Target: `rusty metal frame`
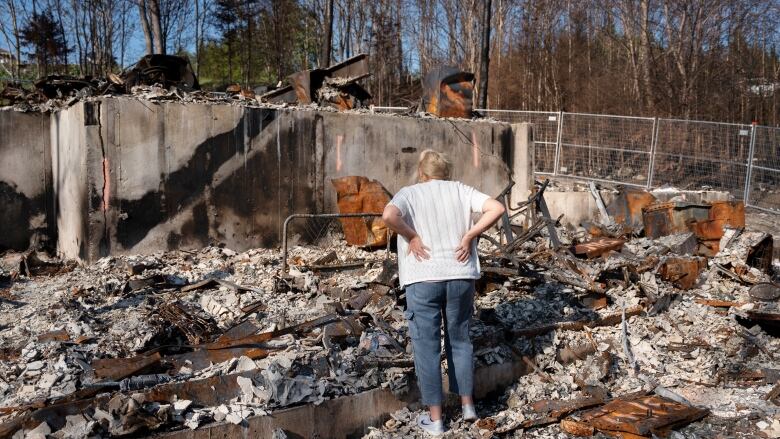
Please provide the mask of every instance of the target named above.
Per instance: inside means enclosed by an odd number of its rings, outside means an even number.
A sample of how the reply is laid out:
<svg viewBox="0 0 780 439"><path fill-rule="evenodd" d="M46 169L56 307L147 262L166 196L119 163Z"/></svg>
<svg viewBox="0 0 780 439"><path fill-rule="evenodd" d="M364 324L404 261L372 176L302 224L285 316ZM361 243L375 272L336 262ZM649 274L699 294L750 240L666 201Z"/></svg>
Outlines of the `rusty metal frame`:
<svg viewBox="0 0 780 439"><path fill-rule="evenodd" d="M290 222L296 219L303 218L327 218L331 219L340 218L356 218L381 217L382 213L323 213L317 214L299 213L288 216L283 223L283 236L282 259L282 266L281 270L282 274L286 273L288 268L287 264L288 248L288 227ZM387 246L389 251L390 242L390 238L388 235Z"/></svg>

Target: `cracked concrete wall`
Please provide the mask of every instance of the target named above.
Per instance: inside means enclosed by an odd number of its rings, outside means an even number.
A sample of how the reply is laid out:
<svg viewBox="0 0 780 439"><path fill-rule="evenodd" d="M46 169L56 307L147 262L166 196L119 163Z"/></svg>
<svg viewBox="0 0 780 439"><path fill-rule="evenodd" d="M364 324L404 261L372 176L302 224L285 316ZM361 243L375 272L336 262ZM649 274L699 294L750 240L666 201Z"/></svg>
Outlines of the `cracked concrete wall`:
<svg viewBox="0 0 780 439"><path fill-rule="evenodd" d="M87 170L86 156L87 146L85 142L86 133L84 127L84 103L80 102L66 110L51 114L51 147L54 199L54 208L56 216L57 238L57 251L72 258L86 258L88 254L87 249L89 238L86 217L88 211Z"/></svg>
<svg viewBox="0 0 780 439"><path fill-rule="evenodd" d="M10 108L0 108L0 231L0 250L8 249L23 250L54 234L51 182L51 173L50 138L49 133L50 119L48 114L15 112Z"/></svg>
<svg viewBox="0 0 780 439"><path fill-rule="evenodd" d="M337 212L336 194L329 180L346 175L363 175L380 181L392 192L413 181L419 152L426 148L449 152L455 164L454 177L495 196L509 181L513 142L511 128L507 124L290 109L265 109L219 104L142 101L127 97L106 97L77 104L52 116L52 130L59 252L66 257L92 261L111 254L150 253L178 248L193 249L219 242L239 251L254 247L272 247L281 244L283 220L292 213Z"/></svg>

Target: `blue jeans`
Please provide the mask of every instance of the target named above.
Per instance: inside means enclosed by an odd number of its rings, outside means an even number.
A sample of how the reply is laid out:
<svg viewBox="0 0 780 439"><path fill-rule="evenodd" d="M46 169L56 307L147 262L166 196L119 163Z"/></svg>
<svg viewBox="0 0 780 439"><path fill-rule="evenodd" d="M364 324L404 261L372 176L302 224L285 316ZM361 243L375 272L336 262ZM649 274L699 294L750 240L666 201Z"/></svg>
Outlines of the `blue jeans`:
<svg viewBox="0 0 780 439"><path fill-rule="evenodd" d="M408 322L410 337L412 341L416 374L424 406L441 405L443 397L441 371L441 324L444 320L444 341L449 373L450 392L456 393L462 396L471 396L473 392L473 348L469 335L470 321L473 311L474 281L470 278L437 282L420 282L408 285L406 289L407 309L404 314Z"/></svg>

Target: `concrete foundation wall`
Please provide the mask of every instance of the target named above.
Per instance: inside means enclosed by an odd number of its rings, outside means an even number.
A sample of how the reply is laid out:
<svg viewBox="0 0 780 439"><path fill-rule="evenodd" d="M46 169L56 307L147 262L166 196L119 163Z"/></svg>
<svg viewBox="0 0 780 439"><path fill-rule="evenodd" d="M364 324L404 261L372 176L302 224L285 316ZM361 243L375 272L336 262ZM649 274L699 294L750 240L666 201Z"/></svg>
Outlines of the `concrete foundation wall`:
<svg viewBox="0 0 780 439"><path fill-rule="evenodd" d="M391 193L414 180L419 151L429 148L450 153L454 163L454 177L495 196L509 181L513 133L507 124L302 110L248 108L240 106L166 102L156 103L128 98L103 98L78 104L53 116L52 130L60 251L65 257L92 261L110 254L157 252L177 248L197 248L217 241L237 250L279 245L283 220L292 213L337 212L335 191L329 180L348 175L361 175L381 181Z"/></svg>
<svg viewBox="0 0 780 439"><path fill-rule="evenodd" d="M7 249L25 250L34 241L54 234L51 186L51 164L49 127L50 119L48 114L16 112L9 108L2 108L0 112L0 231L0 250Z"/></svg>

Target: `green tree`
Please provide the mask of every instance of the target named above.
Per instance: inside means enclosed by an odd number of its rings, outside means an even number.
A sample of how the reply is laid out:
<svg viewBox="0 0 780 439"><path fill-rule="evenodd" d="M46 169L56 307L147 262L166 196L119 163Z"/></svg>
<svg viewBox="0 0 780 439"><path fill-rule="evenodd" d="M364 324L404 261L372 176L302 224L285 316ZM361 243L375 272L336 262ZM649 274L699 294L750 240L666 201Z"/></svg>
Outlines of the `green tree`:
<svg viewBox="0 0 780 439"><path fill-rule="evenodd" d="M51 11L40 13L34 13L30 18L27 24L21 31L22 43L31 50L27 55L34 59L37 65L39 75L43 76L48 75L50 71L54 71L59 69L59 67L67 65L67 52L68 50L62 29L58 24L52 15Z"/></svg>

